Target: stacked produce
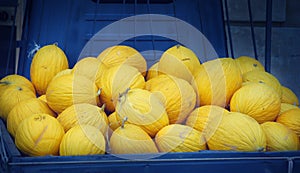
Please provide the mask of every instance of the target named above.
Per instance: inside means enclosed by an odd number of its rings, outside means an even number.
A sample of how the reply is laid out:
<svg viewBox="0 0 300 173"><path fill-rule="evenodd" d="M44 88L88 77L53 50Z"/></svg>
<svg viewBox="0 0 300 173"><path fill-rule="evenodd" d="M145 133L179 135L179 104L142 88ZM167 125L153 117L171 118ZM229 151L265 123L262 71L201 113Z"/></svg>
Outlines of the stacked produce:
<svg viewBox="0 0 300 173"><path fill-rule="evenodd" d="M300 146L299 142L300 134L300 117L299 100L292 90L287 87L281 85L277 78L266 71L260 62L250 57L244 56L235 59L229 58L221 58L201 63L192 50L180 45L173 46L164 52L158 62L154 64L147 70L147 64L144 58L138 51L131 47L122 45L118 45L107 48L96 57L87 57L78 61L73 68L69 68L68 60L64 52L56 45L46 45L37 51L33 58L30 71L30 80L20 75L9 75L0 80L0 117L6 122L8 131L14 139L17 147L23 154L30 156L59 155L63 156L74 155L109 154L129 154L179 152L195 152L203 150L258 151L279 151L298 150Z"/></svg>

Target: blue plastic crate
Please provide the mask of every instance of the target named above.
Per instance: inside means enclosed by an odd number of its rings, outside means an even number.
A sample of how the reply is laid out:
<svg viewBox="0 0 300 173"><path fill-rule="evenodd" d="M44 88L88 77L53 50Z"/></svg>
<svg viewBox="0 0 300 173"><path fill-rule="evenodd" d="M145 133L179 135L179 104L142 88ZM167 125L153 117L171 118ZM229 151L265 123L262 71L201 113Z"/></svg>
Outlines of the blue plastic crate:
<svg viewBox="0 0 300 173"><path fill-rule="evenodd" d="M71 68L77 62L81 51L87 43L98 31L112 23L121 19L132 16L142 14L161 14L178 18L186 22L197 29L202 32L212 45L219 57L227 56L227 51L221 0L126 0L63 0L27 0L27 8L22 39L20 43L21 52L18 73L29 78L29 70L32 57L29 53L34 47L34 42L42 46L56 42L65 51L70 63ZM24 156L19 152L7 131L2 119L0 125L1 132L0 135L1 166L0 172L21 172L25 173L46 172L71 172L75 173L90 172L168 172L197 172L216 173L223 172L238 173L242 172L247 173L257 172L280 173L296 173L300 172L300 152L235 152L213 151L205 151L189 153L168 153L149 159L143 159L149 155L124 155L121 157L110 155L76 156L58 156L28 157ZM174 40L157 36L153 36L145 35L123 41L122 44L133 46L139 51L151 50L153 49L163 51L172 46L179 43ZM147 57L148 67L159 57ZM96 56L101 50L93 49L90 53L91 56ZM138 160L128 159L123 158L139 158Z"/></svg>

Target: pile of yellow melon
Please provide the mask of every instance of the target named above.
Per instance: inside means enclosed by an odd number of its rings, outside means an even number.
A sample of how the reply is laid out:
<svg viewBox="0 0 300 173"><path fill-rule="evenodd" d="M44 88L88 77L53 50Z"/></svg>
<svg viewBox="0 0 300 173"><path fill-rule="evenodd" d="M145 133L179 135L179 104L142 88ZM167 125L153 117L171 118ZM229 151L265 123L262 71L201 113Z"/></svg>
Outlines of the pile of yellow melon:
<svg viewBox="0 0 300 173"><path fill-rule="evenodd" d="M107 48L96 57L87 57L79 60L71 70L66 55L57 45L47 45L38 50L33 58L30 70L31 81L19 75L9 75L0 80L0 116L6 123L8 131L14 139L17 147L22 153L29 156L62 155L120 154L182 152L194 152L202 150L261 151L283 151L299 149L300 123L300 111L298 98L289 88L282 86L278 80L271 74L265 71L263 66L255 59L243 56L236 59L228 58L220 58L205 62L201 64L196 55L189 49L183 46L177 45L170 48L164 52L158 62L148 69L146 61L138 51L128 46L117 45Z"/></svg>

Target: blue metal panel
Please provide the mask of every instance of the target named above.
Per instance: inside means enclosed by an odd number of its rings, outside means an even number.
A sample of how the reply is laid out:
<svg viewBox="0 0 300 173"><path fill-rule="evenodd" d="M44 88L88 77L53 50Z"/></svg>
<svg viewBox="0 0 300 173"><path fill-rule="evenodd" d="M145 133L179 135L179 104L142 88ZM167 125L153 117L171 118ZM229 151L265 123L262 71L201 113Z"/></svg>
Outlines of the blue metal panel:
<svg viewBox="0 0 300 173"><path fill-rule="evenodd" d="M291 165L293 168L293 172L291 173L299 173L300 171L300 156L297 157L299 158L294 159L292 165Z"/></svg>
<svg viewBox="0 0 300 173"><path fill-rule="evenodd" d="M14 73L15 56L15 52L16 42L15 44L16 36L16 32L15 21L17 5L18 5L17 0L0 0L0 7L2 7L0 13L1 17L0 32L0 78L4 77L5 75L9 73L9 74Z"/></svg>
<svg viewBox="0 0 300 173"><path fill-rule="evenodd" d="M118 157L110 155L80 156L73 157L69 156L65 157L59 156L35 157L14 158L10 164L10 167L13 172L49 172L55 170L59 172L71 171L75 173L84 171L89 172L130 172L134 171L139 172L166 172L170 171L177 172L205 172L209 173L220 172L225 172L236 173L243 172L247 173L256 172L283 173L292 171L298 166L290 167L289 159L296 155L299 155L299 152L288 152L266 153L253 153L214 151L203 151L205 152L191 153L170 153L148 160L130 160L122 159Z"/></svg>
<svg viewBox="0 0 300 173"><path fill-rule="evenodd" d="M0 6L17 6L18 4L18 0L0 0Z"/></svg>
<svg viewBox="0 0 300 173"><path fill-rule="evenodd" d="M98 31L102 28L113 22L123 18L138 14L163 14L173 16L183 20L189 23L203 32L203 33L213 45L217 52L221 57L226 55L226 49L224 36L223 19L221 5L221 0L215 0L211 1L201 0L196 1L190 0L165 1L167 3L153 3L147 4L145 0L140 3L122 3L97 3L91 0L76 0L78 1L66 0L62 1L58 0L29 0L29 7L28 22L25 28L26 32L23 38L24 46L21 51L19 74L29 77L29 72L32 56L27 57L28 52L33 49L34 41L41 46L57 42L59 46L64 50L69 60L71 68L77 61L77 59L83 47L90 38ZM142 42L138 42L134 39L125 43L133 46L139 51L152 50L154 45L156 49L163 51L177 43L176 41L170 40L153 39L155 44L150 43L153 41L151 37L149 37Z"/></svg>
<svg viewBox="0 0 300 173"><path fill-rule="evenodd" d="M10 45L10 43L9 45L11 39L15 40L15 27L13 28L10 26L0 26L0 68L0 79L6 75L8 73L14 73L15 53L14 49L12 48L15 48L15 42L13 41L11 41L11 49L9 49ZM11 38L11 34L13 34L12 36ZM9 52L10 50L10 54ZM8 66L8 70L7 68Z"/></svg>
<svg viewBox="0 0 300 173"><path fill-rule="evenodd" d="M147 172L163 173L171 171L174 172L186 172L197 173L201 172L212 173L217 173L221 172L226 173L238 173L242 172L247 173L259 172L278 173L282 173L287 172L287 162L280 160L272 161L268 160L262 161L259 160L253 161L235 160L237 161L191 161L187 162L183 161L157 162L136 162L98 163L76 164L49 164L45 165L41 164L16 166L12 171L13 172L34 173L55 171L56 172L71 172L75 173L90 172L110 172L121 173L138 172L149 173ZM245 169L246 165L248 169Z"/></svg>

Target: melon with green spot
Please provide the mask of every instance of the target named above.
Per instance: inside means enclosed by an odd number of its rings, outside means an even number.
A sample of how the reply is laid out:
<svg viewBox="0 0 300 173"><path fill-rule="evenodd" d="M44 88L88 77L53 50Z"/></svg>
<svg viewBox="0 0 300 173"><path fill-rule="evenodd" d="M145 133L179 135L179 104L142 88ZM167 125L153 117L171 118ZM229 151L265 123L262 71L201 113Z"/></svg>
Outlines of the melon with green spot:
<svg viewBox="0 0 300 173"><path fill-rule="evenodd" d="M264 83L269 86L273 88L279 96L281 99L282 95L282 90L281 85L279 81L275 76L270 73L264 71L254 70L255 71L250 71L246 73L243 74L243 82L249 82Z"/></svg>
<svg viewBox="0 0 300 173"><path fill-rule="evenodd" d="M246 56L241 56L235 59L235 60L237 63L240 69L242 74L243 74L250 71L256 70L261 71L265 71L264 67L259 61L252 57Z"/></svg>
<svg viewBox="0 0 300 173"><path fill-rule="evenodd" d="M26 87L33 91L35 94L35 89L32 83L26 78L20 75L14 74L10 75L8 75L4 77L0 80L0 92L3 92L5 88L7 88L11 85L16 85L22 87Z"/></svg>
<svg viewBox="0 0 300 173"><path fill-rule="evenodd" d="M10 86L0 93L0 116L5 122L9 113L13 108L16 105L20 102L26 100L33 99L31 98L36 98L36 94L30 89L29 88L24 86L10 85Z"/></svg>

